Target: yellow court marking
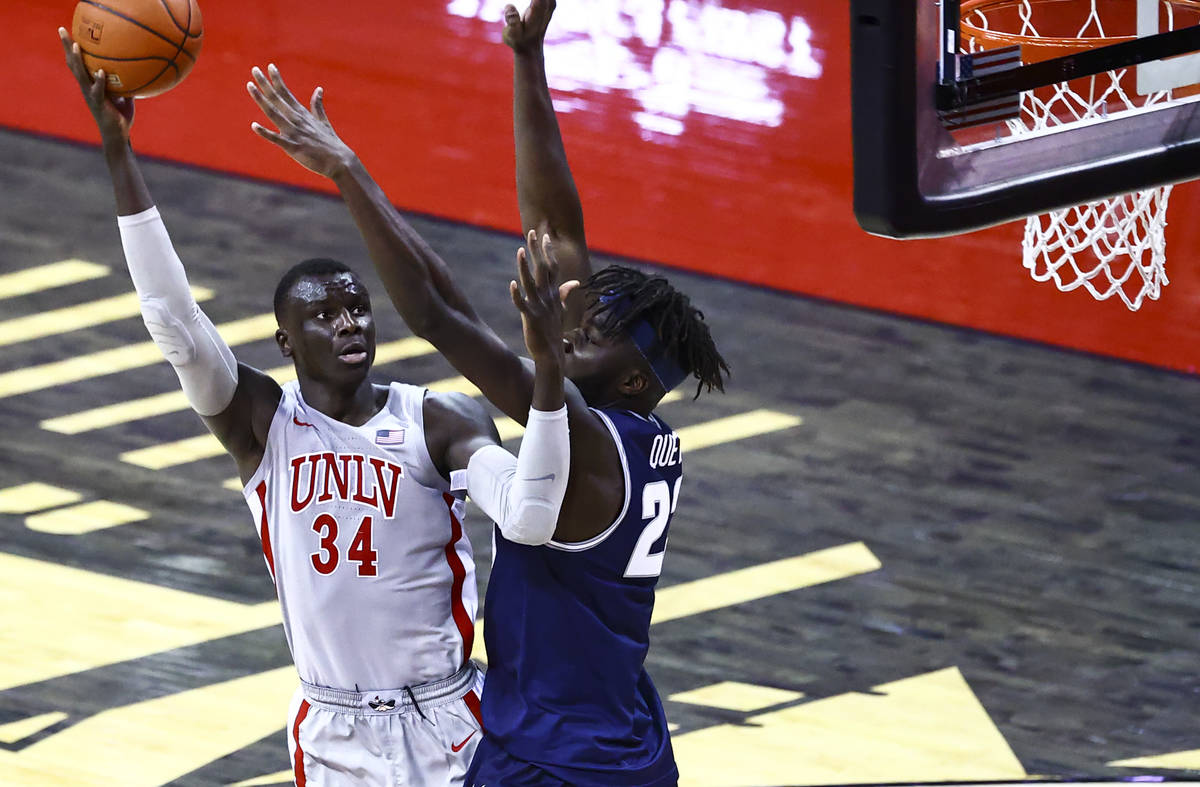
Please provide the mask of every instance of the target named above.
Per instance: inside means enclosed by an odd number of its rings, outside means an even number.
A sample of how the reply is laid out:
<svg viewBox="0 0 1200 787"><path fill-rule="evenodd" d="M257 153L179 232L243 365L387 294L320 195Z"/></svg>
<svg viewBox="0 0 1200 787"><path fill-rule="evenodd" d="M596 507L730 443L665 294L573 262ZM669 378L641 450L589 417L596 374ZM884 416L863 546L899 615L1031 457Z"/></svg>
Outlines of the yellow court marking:
<svg viewBox="0 0 1200 787"><path fill-rule="evenodd" d="M1200 749L1190 750L1121 760L1108 763L1109 766L1136 768L1159 768L1189 770L1200 770Z"/></svg>
<svg viewBox="0 0 1200 787"><path fill-rule="evenodd" d="M883 566L863 543L855 542L816 552L737 570L671 586L657 588L652 625L841 579L879 569ZM483 637L483 621L481 617L476 623L473 657L485 663L487 658Z"/></svg>
<svg viewBox="0 0 1200 787"><path fill-rule="evenodd" d="M68 714L60 712L51 712L23 719L0 726L0 742L12 744L31 736L67 718Z"/></svg>
<svg viewBox="0 0 1200 787"><path fill-rule="evenodd" d="M798 785L1020 780L1026 777L1023 767L957 668L953 667L873 687L872 693L848 693L750 717L744 725L723 724L673 737L672 743L681 773L680 787L740 787L744 785L777 784Z"/></svg>
<svg viewBox="0 0 1200 787"><path fill-rule="evenodd" d="M135 292L112 297L53 310L39 312L33 315L0 321L0 347L48 336L61 334L140 315L140 300ZM213 291L203 287L192 287L196 301L210 300L214 295Z"/></svg>
<svg viewBox="0 0 1200 787"><path fill-rule="evenodd" d="M732 681L725 681L696 689L677 693L668 697L672 701L718 708L741 712L753 712L772 706L796 701L804 697L804 693Z"/></svg>
<svg viewBox="0 0 1200 787"><path fill-rule="evenodd" d="M110 269L106 266L78 259L70 259L6 274L0 276L0 300L104 277L110 273Z"/></svg>
<svg viewBox="0 0 1200 787"><path fill-rule="evenodd" d="M482 395L481 391L465 377L460 375L443 379L428 383L425 387L429 390L436 393L449 393L456 392L463 393L473 398L478 397Z"/></svg>
<svg viewBox="0 0 1200 787"><path fill-rule="evenodd" d="M188 409L190 406L182 391L178 390L91 409L42 421L40 425L47 430L67 434L76 434ZM410 337L377 346L375 363L380 364L415 357L433 352L433 347L427 341L414 337ZM293 364L268 369L264 373L282 384L297 379Z"/></svg>
<svg viewBox="0 0 1200 787"><path fill-rule="evenodd" d="M123 787L159 787L280 730L285 725L288 702L298 683L296 671L290 666L102 711L15 753L0 749L0 769L8 784L46 784L51 773L55 784L94 785L119 784Z"/></svg>
<svg viewBox="0 0 1200 787"><path fill-rule="evenodd" d="M240 479L236 477L234 478L228 479L222 482L222 486L228 490L240 493L244 491L244 485Z"/></svg>
<svg viewBox="0 0 1200 787"><path fill-rule="evenodd" d="M743 439L789 428L800 425L803 421L800 417L767 409L760 409L677 429L681 449L685 452L695 450L726 442Z"/></svg>
<svg viewBox="0 0 1200 787"><path fill-rule="evenodd" d="M97 500L26 517L25 525L31 530L56 535L80 535L99 530L148 519L149 513L140 509L119 503L102 500Z"/></svg>
<svg viewBox="0 0 1200 787"><path fill-rule="evenodd" d="M652 623L659 623L794 590L877 570L883 565L863 543L855 542L840 546L692 581L657 591Z"/></svg>
<svg viewBox="0 0 1200 787"><path fill-rule="evenodd" d="M18 395L149 365L164 360L161 352L153 342L145 341L56 362L43 364L0 374L0 398ZM273 336L277 327L274 316L267 314L229 322L217 327L220 334L230 346L234 346Z"/></svg>
<svg viewBox="0 0 1200 787"><path fill-rule="evenodd" d="M38 482L33 482L0 490L0 513L11 514L23 514L78 502L83 496L74 491Z"/></svg>
<svg viewBox="0 0 1200 787"><path fill-rule="evenodd" d="M125 452L119 456L122 461L145 468L156 470L172 467L217 456L223 455L226 449L210 432L193 437Z"/></svg>
<svg viewBox="0 0 1200 787"><path fill-rule="evenodd" d="M0 552L0 604L5 610L5 624L0 630L0 690L44 680L213 639L278 624L281 618L277 601L246 605Z"/></svg>

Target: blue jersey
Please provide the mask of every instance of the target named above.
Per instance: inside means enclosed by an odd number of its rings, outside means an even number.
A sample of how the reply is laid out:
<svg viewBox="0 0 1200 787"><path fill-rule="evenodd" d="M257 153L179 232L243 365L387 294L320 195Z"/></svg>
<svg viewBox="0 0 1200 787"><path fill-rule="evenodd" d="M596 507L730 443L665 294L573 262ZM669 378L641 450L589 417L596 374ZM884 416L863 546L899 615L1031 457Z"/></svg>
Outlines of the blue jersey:
<svg viewBox="0 0 1200 787"><path fill-rule="evenodd" d="M655 416L644 417L627 410L594 410L611 430L625 471L625 504L611 526L587 542L530 547L508 541L494 528L495 554L485 603L485 633L489 662L482 702L483 725L491 746L573 785L657 787L676 784L678 776L661 701L643 665L647 653L654 596L682 476L680 448L674 431Z"/></svg>

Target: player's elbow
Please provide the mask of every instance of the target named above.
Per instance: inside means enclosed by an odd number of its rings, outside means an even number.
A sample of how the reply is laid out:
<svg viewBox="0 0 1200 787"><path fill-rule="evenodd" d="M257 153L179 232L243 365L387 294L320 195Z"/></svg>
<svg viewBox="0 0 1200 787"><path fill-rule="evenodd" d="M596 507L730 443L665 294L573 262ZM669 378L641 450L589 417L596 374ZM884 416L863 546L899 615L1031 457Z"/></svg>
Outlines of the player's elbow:
<svg viewBox="0 0 1200 787"><path fill-rule="evenodd" d="M500 524L500 530L507 541L532 546L544 545L550 542L555 531L560 508L549 502L528 500L519 505L505 517L505 521Z"/></svg>

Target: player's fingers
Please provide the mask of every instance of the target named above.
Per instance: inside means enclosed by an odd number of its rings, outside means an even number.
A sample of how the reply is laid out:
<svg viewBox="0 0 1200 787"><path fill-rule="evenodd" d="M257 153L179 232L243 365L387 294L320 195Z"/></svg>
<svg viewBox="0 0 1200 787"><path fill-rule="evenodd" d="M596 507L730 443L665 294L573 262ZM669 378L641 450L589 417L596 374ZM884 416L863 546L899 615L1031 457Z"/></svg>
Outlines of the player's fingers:
<svg viewBox="0 0 1200 787"><path fill-rule="evenodd" d="M520 289L516 281L511 281L509 286L510 296L514 305L523 315L527 313L527 309L524 299L521 294Z"/></svg>
<svg viewBox="0 0 1200 787"><path fill-rule="evenodd" d="M549 290L550 278L549 259L547 255L549 238L544 235L531 246L538 250L534 257L534 262L532 271L534 275L534 281L538 297L549 299L550 295Z"/></svg>
<svg viewBox="0 0 1200 787"><path fill-rule="evenodd" d="M550 236L546 233L542 239L542 248L543 258L546 264L547 280L547 285L552 288L557 286L559 274L559 265Z"/></svg>
<svg viewBox="0 0 1200 787"><path fill-rule="evenodd" d="M526 237L526 244L519 271L521 275L521 283L528 298L540 297L538 271L541 266L540 261L540 250L536 240L536 232L531 230Z"/></svg>
<svg viewBox="0 0 1200 787"><path fill-rule="evenodd" d="M564 304L571 292L578 288L581 284L579 280L574 280L574 279L559 285L559 300L560 304Z"/></svg>
<svg viewBox="0 0 1200 787"><path fill-rule="evenodd" d="M125 119L127 123L132 124L135 110L134 98L126 96L120 96L112 99L118 110Z"/></svg>
<svg viewBox="0 0 1200 787"><path fill-rule="evenodd" d="M326 124L329 124L323 103L323 87L316 87L311 100L311 108L314 115L317 119Z"/></svg>
<svg viewBox="0 0 1200 787"><path fill-rule="evenodd" d="M58 33L61 46L62 45L66 62L74 73L75 59L73 51L74 43L66 29L62 27L58 27Z"/></svg>
<svg viewBox="0 0 1200 787"><path fill-rule="evenodd" d="M253 131L261 137L273 143L286 150L291 147L291 143L279 133L267 128L256 122L252 122L251 126Z"/></svg>
<svg viewBox="0 0 1200 787"><path fill-rule="evenodd" d="M290 107L304 112L305 109L286 85L277 67L273 63L268 65L268 72L270 80L279 95L286 104Z"/></svg>
<svg viewBox="0 0 1200 787"><path fill-rule="evenodd" d="M281 129L286 126L291 125L289 120L280 110L277 103L272 101L264 95L261 89L253 82L247 82L247 92L271 122Z"/></svg>
<svg viewBox="0 0 1200 787"><path fill-rule="evenodd" d="M90 94L93 101L98 105L102 103L105 99L107 75L103 69L99 69L96 73L92 84L90 87Z"/></svg>
<svg viewBox="0 0 1200 787"><path fill-rule="evenodd" d="M91 76L88 72L86 67L82 61L82 52L78 44L68 38L65 42L67 62L70 69L81 87L86 90L90 85L92 81Z"/></svg>
<svg viewBox="0 0 1200 787"><path fill-rule="evenodd" d="M534 296L536 292L533 275L531 269L530 264L528 247L523 247L517 251L518 273L518 278L522 290L526 298Z"/></svg>
<svg viewBox="0 0 1200 787"><path fill-rule="evenodd" d="M511 27L519 24L521 20L521 15L517 8L514 5L510 4L503 9L503 19L506 26Z"/></svg>
<svg viewBox="0 0 1200 787"><path fill-rule="evenodd" d="M277 90L260 68L256 66L251 69L253 82L258 91L258 99L260 107L267 111L264 101L274 107L276 112L282 115L282 111L286 104L285 100L279 95Z"/></svg>

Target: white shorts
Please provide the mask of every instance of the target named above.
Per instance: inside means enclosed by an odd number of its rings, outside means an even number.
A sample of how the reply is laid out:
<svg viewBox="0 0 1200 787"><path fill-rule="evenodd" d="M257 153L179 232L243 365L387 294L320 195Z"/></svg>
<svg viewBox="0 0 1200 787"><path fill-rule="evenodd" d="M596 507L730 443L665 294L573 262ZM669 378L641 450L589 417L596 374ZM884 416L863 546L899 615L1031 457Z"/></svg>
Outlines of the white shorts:
<svg viewBox="0 0 1200 787"><path fill-rule="evenodd" d="M293 697L289 713L288 738L290 757L297 787L339 787L350 785L369 787L443 787L461 784L482 734L479 707L484 674L472 661L450 679L394 690L347 691L302 684Z"/></svg>

